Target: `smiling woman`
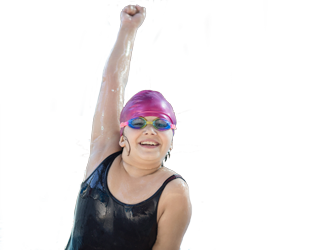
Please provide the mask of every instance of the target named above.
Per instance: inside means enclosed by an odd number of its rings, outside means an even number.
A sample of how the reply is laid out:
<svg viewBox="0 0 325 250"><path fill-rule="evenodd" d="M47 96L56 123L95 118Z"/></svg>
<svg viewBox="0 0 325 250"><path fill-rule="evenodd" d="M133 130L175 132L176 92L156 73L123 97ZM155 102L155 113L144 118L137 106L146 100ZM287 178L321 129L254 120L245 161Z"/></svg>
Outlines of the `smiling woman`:
<svg viewBox="0 0 325 250"><path fill-rule="evenodd" d="M163 166L163 160L170 156L170 152L173 148L173 138L176 127L176 117L172 107L162 94L156 91L147 90L141 91L132 97L123 109L124 93L128 77L129 68L136 32L141 25L145 18L145 7L128 5L121 11L121 25L117 40L103 73L103 80L94 116L90 148L90 154L84 179L76 202L74 223L69 241L65 250L98 249L133 250L175 250L179 249L184 235L189 224L192 212L188 186L183 178L173 171Z"/></svg>

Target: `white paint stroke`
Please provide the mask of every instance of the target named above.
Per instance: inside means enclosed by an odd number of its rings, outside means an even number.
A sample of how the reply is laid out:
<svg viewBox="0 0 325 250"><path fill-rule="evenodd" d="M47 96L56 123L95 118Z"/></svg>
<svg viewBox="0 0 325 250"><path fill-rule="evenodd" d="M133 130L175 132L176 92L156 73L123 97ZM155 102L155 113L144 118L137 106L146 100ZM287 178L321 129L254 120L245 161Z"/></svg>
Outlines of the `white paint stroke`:
<svg viewBox="0 0 325 250"><path fill-rule="evenodd" d="M43 245L48 212L44 211L39 219L39 192L53 192L57 179L51 172L51 166L60 164L65 161L66 156L75 124L82 95L86 81L87 72L80 69L77 64L47 43L30 33L24 50L28 113L28 139L27 158L22 161L19 157L18 143L19 139L19 107L14 35L1 19L0 24L1 39L0 44L0 64L1 70L0 83L1 107L2 115L1 124L2 130L1 143L6 146L2 147L1 158L2 211L6 227L5 249L20 249L22 240L29 245L39 246ZM44 3L40 5L40 11L37 19L34 24L72 49L76 52L80 38L85 29L90 29L95 25L101 27L107 15L105 7L98 2L88 1L59 1L54 4ZM48 124L50 104L52 97L56 98L58 104L56 114L45 149L43 145L45 132ZM20 198L13 199L13 193Z"/></svg>
<svg viewBox="0 0 325 250"><path fill-rule="evenodd" d="M199 119L195 118L185 118L181 121L185 124L190 124L197 125L201 124Z"/></svg>
<svg viewBox="0 0 325 250"><path fill-rule="evenodd" d="M324 128L325 122L323 109L325 105L323 96L324 38L322 34L324 19L322 1L312 0L307 5L298 1L293 4L289 1L269 2L269 17L267 57L264 83L261 52L263 48L261 35L262 3L254 1L231 1L235 106L235 137L234 164L231 171L223 170L229 163L227 120L227 110L214 110L228 100L220 98L228 91L226 87L214 83L222 83L226 73L222 50L224 41L218 46L213 45L223 39L223 29L215 30L217 18L224 17L221 12L223 1L201 1L201 5L188 1L170 1L165 16L159 16L162 7L157 2L153 7L155 23L145 27L144 33L139 34L134 53L140 56L136 68L142 67L138 79L153 71L158 64L177 64L196 110L209 155L213 180L213 205L225 202L230 210L228 216L221 210L214 209L210 219L200 232L199 243L217 246L225 236L226 250L249 249L319 249L324 246L324 183L323 176ZM30 34L25 50L26 77L29 114L29 141L26 160L18 159L18 120L19 116L14 37L2 20L0 30L3 38L0 42L0 95L2 114L1 127L2 131L1 174L3 216L6 222L6 248L11 249L20 249L22 240L26 238L27 244L31 245L26 237L27 225L34 225L33 232L39 236L38 245L42 244L45 235L35 221L38 215L39 191L53 191L56 180L49 168L64 161L73 130L82 95L87 79L87 73L49 45ZM92 27L105 11L104 5L97 11L89 12L89 4L97 8L100 2L58 1L54 4L42 3L39 17L35 24L70 47L76 49L83 31ZM210 57L202 48L203 35L202 22L205 14L211 11L213 15ZM58 108L46 148L42 148L44 134L47 127L49 105L52 96L58 99ZM87 103L95 106L100 80L103 64L96 75L89 75L87 84L97 91L92 93L87 89ZM94 67L98 65L101 57L109 53L110 43L102 44L115 36L111 35L105 42L104 36L98 40ZM199 91L188 65L195 65L200 79L202 94L193 93ZM163 23L163 35L155 46L150 45L154 34ZM186 57L181 48L184 42L188 43L190 56ZM176 32L178 22L183 22L183 32ZM11 176L15 176L20 187L13 186ZM16 200L12 199L12 193L19 193L22 199ZM219 81L215 77L214 72L206 69L220 71ZM215 130L211 129L211 121L221 127ZM85 121L93 116L93 110L85 115ZM215 154L216 142L220 144L220 153ZM103 33L109 35L109 29ZM207 229L216 226L213 231ZM188 10L182 11L185 5Z"/></svg>
<svg viewBox="0 0 325 250"><path fill-rule="evenodd" d="M324 21L324 16L321 11L324 7L324 1L313 1L309 3L285 1L277 2L269 1L266 65L264 76L262 24L262 2L250 1L233 1L232 16L235 104L235 167L231 173L232 185L231 219L230 224L232 231L228 232L225 243L227 250L288 249L309 249L316 250L324 248L324 210L325 206L324 191L324 131L325 119L323 109L325 102L323 97L324 89L323 83L325 79L321 69L325 66L322 59L325 55L324 37L321 32Z"/></svg>

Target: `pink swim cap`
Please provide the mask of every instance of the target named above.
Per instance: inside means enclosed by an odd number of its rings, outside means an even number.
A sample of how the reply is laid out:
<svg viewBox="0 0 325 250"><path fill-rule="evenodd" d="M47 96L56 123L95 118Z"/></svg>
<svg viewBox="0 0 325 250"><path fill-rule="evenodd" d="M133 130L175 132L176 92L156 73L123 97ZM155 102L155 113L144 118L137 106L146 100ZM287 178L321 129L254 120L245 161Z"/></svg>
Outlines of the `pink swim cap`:
<svg viewBox="0 0 325 250"><path fill-rule="evenodd" d="M143 90L134 95L126 104L122 110L120 116L120 122L126 122L131 119L136 117L143 116L141 117L150 116L154 116L165 119L172 123L176 125L176 118L175 114L171 105L163 96L160 92L149 90ZM120 137L123 133L124 127L120 131ZM174 129L173 132L174 134Z"/></svg>

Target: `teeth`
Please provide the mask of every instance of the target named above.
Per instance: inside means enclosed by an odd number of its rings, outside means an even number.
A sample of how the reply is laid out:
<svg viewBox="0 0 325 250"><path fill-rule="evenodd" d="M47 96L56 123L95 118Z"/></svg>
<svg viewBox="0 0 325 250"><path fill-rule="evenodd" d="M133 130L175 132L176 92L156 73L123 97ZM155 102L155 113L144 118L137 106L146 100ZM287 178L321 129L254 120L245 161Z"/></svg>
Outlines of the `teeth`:
<svg viewBox="0 0 325 250"><path fill-rule="evenodd" d="M148 145L158 145L153 142L143 142L140 144L145 145L147 144Z"/></svg>

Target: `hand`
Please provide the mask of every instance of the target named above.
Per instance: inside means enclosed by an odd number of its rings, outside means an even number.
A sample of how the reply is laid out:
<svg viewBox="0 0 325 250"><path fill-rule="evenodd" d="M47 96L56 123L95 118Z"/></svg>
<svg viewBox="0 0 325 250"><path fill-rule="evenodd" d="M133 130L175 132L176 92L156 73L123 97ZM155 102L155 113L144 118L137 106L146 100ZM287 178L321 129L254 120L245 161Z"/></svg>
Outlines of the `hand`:
<svg viewBox="0 0 325 250"><path fill-rule="evenodd" d="M122 9L120 17L121 19L121 26L130 28L137 29L141 26L146 16L146 11L145 7L142 7L138 5L129 5L125 7Z"/></svg>

